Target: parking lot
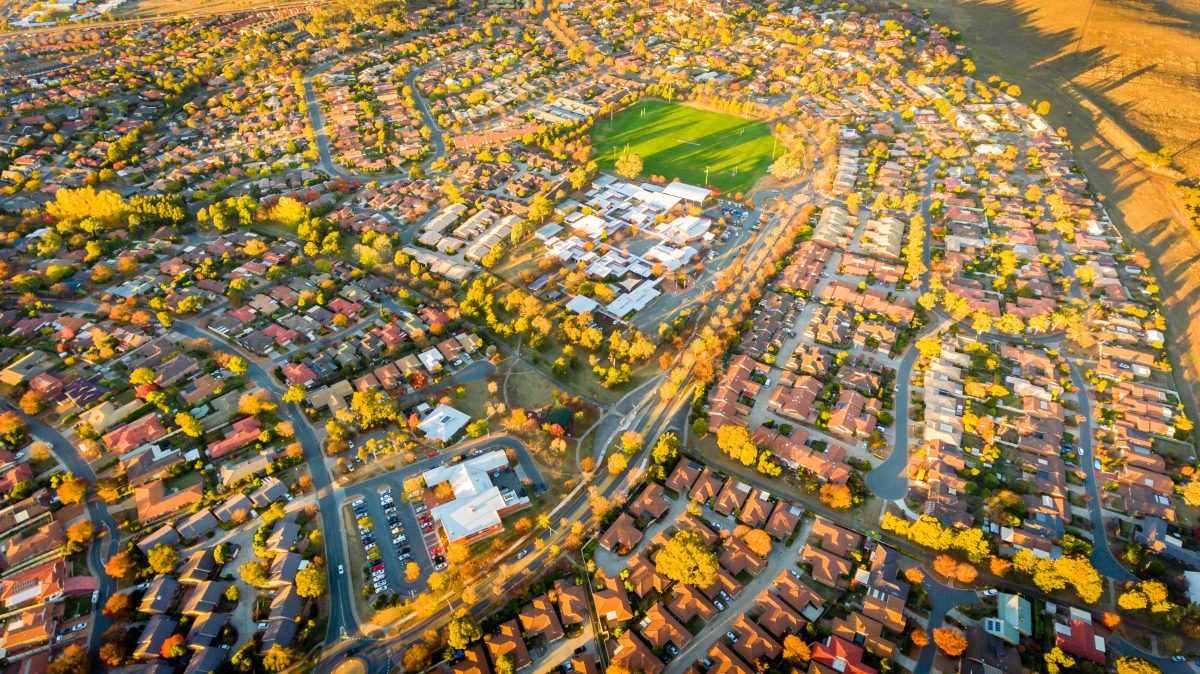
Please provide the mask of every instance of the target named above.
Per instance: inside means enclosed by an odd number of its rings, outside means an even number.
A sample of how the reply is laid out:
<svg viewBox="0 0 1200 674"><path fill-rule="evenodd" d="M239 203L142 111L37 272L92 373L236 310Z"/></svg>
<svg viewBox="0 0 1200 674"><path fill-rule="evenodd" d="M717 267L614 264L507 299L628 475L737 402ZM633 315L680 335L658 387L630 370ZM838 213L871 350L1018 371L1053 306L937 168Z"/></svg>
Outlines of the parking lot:
<svg viewBox="0 0 1200 674"><path fill-rule="evenodd" d="M493 438L463 444L450 451L434 452L404 469L373 477L349 489L345 505L350 508L356 521L369 518L371 526L357 530L358 540L348 539L347 545L361 545L367 559L366 582L373 592L371 599L386 591L409 597L426 590L429 573L446 568L446 561L437 526L424 504L405 497L402 484L406 478L435 466L477 455L488 449L513 446L507 438ZM520 492L524 490L522 479L529 478L534 492L544 491L546 487L524 447L518 447L519 467L501 471L492 478L499 487ZM415 582L408 582L406 575L406 567L409 562L419 565L421 573ZM347 573L358 573L361 580L364 569L347 569Z"/></svg>
<svg viewBox="0 0 1200 674"><path fill-rule="evenodd" d="M369 582L375 594L391 591L405 596L423 591L425 580L433 567L424 539L428 536L437 537L431 524L423 528L414 509L401 499L400 485L385 481L375 492L352 499L351 504L358 520L365 516L370 518L370 529L359 528L360 542L366 551L370 573ZM421 566L421 575L416 582L410 583L406 576L406 566L410 561Z"/></svg>

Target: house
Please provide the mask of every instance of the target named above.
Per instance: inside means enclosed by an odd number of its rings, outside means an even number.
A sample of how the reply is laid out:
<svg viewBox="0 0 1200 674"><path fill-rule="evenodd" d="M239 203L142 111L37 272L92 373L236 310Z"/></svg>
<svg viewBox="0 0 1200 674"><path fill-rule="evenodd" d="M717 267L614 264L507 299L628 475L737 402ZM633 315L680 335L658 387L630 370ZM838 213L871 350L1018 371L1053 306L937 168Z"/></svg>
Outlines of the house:
<svg viewBox="0 0 1200 674"><path fill-rule="evenodd" d="M815 548L809 542L801 552L800 557L801 561L811 565L811 574L814 580L831 587L838 588L844 588L848 587L847 579L853 569L853 565L849 560L831 553L823 549Z"/></svg>
<svg viewBox="0 0 1200 674"><path fill-rule="evenodd" d="M665 668L665 663L655 655L652 649L630 629L622 633L612 654L612 662L621 664L631 672L641 672L645 674L660 674Z"/></svg>
<svg viewBox="0 0 1200 674"><path fill-rule="evenodd" d="M285 517L277 522L272 532L266 541L266 549L270 552L287 552L292 550L296 545L300 536L300 525Z"/></svg>
<svg viewBox="0 0 1200 674"><path fill-rule="evenodd" d="M428 439L444 443L448 443L452 439L470 422L470 417L464 413L454 408L444 404L440 404L423 419L418 426Z"/></svg>
<svg viewBox="0 0 1200 674"><path fill-rule="evenodd" d="M203 489L199 482L167 495L164 483L160 481L148 483L134 488L134 497L139 519L144 523L153 521L182 509L189 507L200 500L203 495Z"/></svg>
<svg viewBox="0 0 1200 674"><path fill-rule="evenodd" d="M253 504L246 495L239 493L231 496L222 504L213 510L214 515L223 523L228 523L234 520L240 513L244 516L248 517L253 515Z"/></svg>
<svg viewBox="0 0 1200 674"><path fill-rule="evenodd" d="M663 650L670 644L681 651L691 639L692 635L685 626L666 610L661 602L651 608L637 626L638 630L645 641L654 649Z"/></svg>
<svg viewBox="0 0 1200 674"><path fill-rule="evenodd" d="M209 459L214 461L228 455L258 439L262 431L259 419L255 416L247 416L231 425L224 438L210 443L206 449Z"/></svg>
<svg viewBox="0 0 1200 674"><path fill-rule="evenodd" d="M663 516L670 508L670 502L666 499L663 487L651 481L641 492L638 497L633 503L629 505L628 510L633 516L642 521L651 521L656 520Z"/></svg>
<svg viewBox="0 0 1200 674"><path fill-rule="evenodd" d="M526 634L532 639L542 638L548 643L564 638L565 634L562 625L554 608L547 595L542 594L532 600L522 611L519 616L521 624Z"/></svg>
<svg viewBox="0 0 1200 674"><path fill-rule="evenodd" d="M1014 646L1018 645L1022 636L1030 636L1032 632L1032 608L1030 603L1019 595L1004 593L999 593L997 597L997 616L985 618L983 628L989 634L995 636Z"/></svg>
<svg viewBox="0 0 1200 674"><path fill-rule="evenodd" d="M729 478L717 496L713 508L717 512L726 516L731 516L742 508L749 496L751 487L733 478Z"/></svg>
<svg viewBox="0 0 1200 674"><path fill-rule="evenodd" d="M724 540L718 555L720 566L736 576L746 573L755 576L765 569L767 565L766 561L751 550L745 542L731 535Z"/></svg>
<svg viewBox="0 0 1200 674"><path fill-rule="evenodd" d="M725 479L720 478L710 467L705 466L701 473L692 486L689 494L689 498L694 501L701 503L706 503L711 499L715 498L724 486Z"/></svg>
<svg viewBox="0 0 1200 674"><path fill-rule="evenodd" d="M683 584L677 584L672 588L670 598L665 602L667 607L676 618L685 623L689 622L698 617L705 622L709 621L719 612L707 597L691 586Z"/></svg>
<svg viewBox="0 0 1200 674"><path fill-rule="evenodd" d="M783 638L790 634L800 634L807 621L800 617L799 613L786 604L778 595L768 589L764 591L758 598L758 605L761 610L757 618L757 622L778 641L782 642Z"/></svg>
<svg viewBox="0 0 1200 674"><path fill-rule="evenodd" d="M633 615L627 591L619 579L609 577L604 580L604 589L594 592L593 597L596 610L601 620L611 627L631 619Z"/></svg>
<svg viewBox="0 0 1200 674"><path fill-rule="evenodd" d="M707 670L707 674L755 674L755 669L745 662L727 646L725 640L716 640L712 645L707 654L707 659L713 663Z"/></svg>
<svg viewBox="0 0 1200 674"><path fill-rule="evenodd" d="M180 582L186 585L195 585L204 581L210 580L217 569L214 548L205 548L191 553L184 561L182 568L178 570L177 575Z"/></svg>
<svg viewBox="0 0 1200 674"><path fill-rule="evenodd" d="M1073 656L1104 666L1106 661L1106 642L1103 636L1097 634L1093 624L1091 613L1070 606L1068 622L1064 623L1060 622L1055 622L1055 636L1056 644L1065 652Z"/></svg>
<svg viewBox="0 0 1200 674"><path fill-rule="evenodd" d="M9 574L0 580L0 603L7 611L34 602L47 602L66 596L68 583L66 562L63 557L49 560L40 564Z"/></svg>
<svg viewBox="0 0 1200 674"><path fill-rule="evenodd" d="M203 615L212 612L219 604L228 583L215 581L205 581L194 585L184 602L181 609L181 613L194 617Z"/></svg>
<svg viewBox="0 0 1200 674"><path fill-rule="evenodd" d="M834 671L846 674L877 674L877 670L863 663L864 649L839 637L831 635L822 642L817 642L811 646L811 660Z"/></svg>
<svg viewBox="0 0 1200 674"><path fill-rule="evenodd" d="M156 614L167 613L173 606L181 585L174 576L163 574L155 577L143 596L138 609L140 612Z"/></svg>
<svg viewBox="0 0 1200 674"><path fill-rule="evenodd" d="M752 490L743 504L737 520L748 526L758 528L768 521L772 511L773 503L768 492L757 488Z"/></svg>
<svg viewBox="0 0 1200 674"><path fill-rule="evenodd" d="M626 512L622 513L605 532L598 541L602 548L618 554L626 554L634 549L642 539L643 534L636 526L635 520Z"/></svg>
<svg viewBox="0 0 1200 674"><path fill-rule="evenodd" d="M137 420L124 425L109 432L102 436L102 442L110 451L125 454L141 446L159 439L168 433L156 414L149 414Z"/></svg>
<svg viewBox="0 0 1200 674"><path fill-rule="evenodd" d="M215 529L218 525L218 520L209 509L205 508L198 511L187 518L182 522L176 524L175 529L183 540L195 540Z"/></svg>
<svg viewBox="0 0 1200 674"><path fill-rule="evenodd" d="M752 664L761 663L765 664L775 659L782 651L782 646L762 627L749 619L745 614L738 616L733 624L731 631L738 635L739 639L733 646L733 650L746 662Z"/></svg>
<svg viewBox="0 0 1200 674"><path fill-rule="evenodd" d="M263 479L259 487L249 495L249 499L256 508L267 508L273 503L283 499L288 494L288 489L286 485L277 478L272 476Z"/></svg>
<svg viewBox="0 0 1200 674"><path fill-rule="evenodd" d="M291 552L284 552L275 555L270 565L269 574L269 584L275 587L282 587L294 584L297 572L308 565L299 554Z"/></svg>
<svg viewBox="0 0 1200 674"><path fill-rule="evenodd" d="M680 460L665 483L666 488L671 490L679 494L683 494L689 491L700 474L702 469L701 465L689 459L685 458Z"/></svg>
<svg viewBox="0 0 1200 674"><path fill-rule="evenodd" d="M962 657L959 672L963 674L1020 674L1025 671L1021 663L1021 659L1017 649L1009 646L1002 640L975 626L966 629L967 648Z"/></svg>
<svg viewBox="0 0 1200 674"><path fill-rule="evenodd" d="M571 584L562 579L555 581L555 593L557 597L558 608L562 623L567 627L585 624L588 619L588 603L586 590L583 586Z"/></svg>
<svg viewBox="0 0 1200 674"><path fill-rule="evenodd" d="M532 660L522 636L520 627L517 620L513 619L499 625L492 634L485 635L484 641L493 662L506 655L511 656L516 670L520 670L532 664Z"/></svg>
<svg viewBox="0 0 1200 674"><path fill-rule="evenodd" d="M483 643L477 642L465 648L462 658L452 664L448 670L453 674L492 674L493 670L488 661Z"/></svg>
<svg viewBox="0 0 1200 674"><path fill-rule="evenodd" d="M186 641L190 649L200 649L211 645L220 636L220 632L228 622L229 616L225 613L204 613L196 618L188 632Z"/></svg>
<svg viewBox="0 0 1200 674"><path fill-rule="evenodd" d="M639 553L632 556L629 560L627 582L638 596L644 598L648 597L655 593L662 593L670 584L670 580L658 573L655 566L644 553Z"/></svg>
<svg viewBox="0 0 1200 674"><path fill-rule="evenodd" d="M145 660L152 660L160 657L163 644L176 631L178 624L175 619L161 614L156 614L151 617L143 631L133 654L137 658Z"/></svg>
<svg viewBox="0 0 1200 674"><path fill-rule="evenodd" d="M781 500L777 502L764 529L776 540L785 541L792 536L804 512L801 507Z"/></svg>

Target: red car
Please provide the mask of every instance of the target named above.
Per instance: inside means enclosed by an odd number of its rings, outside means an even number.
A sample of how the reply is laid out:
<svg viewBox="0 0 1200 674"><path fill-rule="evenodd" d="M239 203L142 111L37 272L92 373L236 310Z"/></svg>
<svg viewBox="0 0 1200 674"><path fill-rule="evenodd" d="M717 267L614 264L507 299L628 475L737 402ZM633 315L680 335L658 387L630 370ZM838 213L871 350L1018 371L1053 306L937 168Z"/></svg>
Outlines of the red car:
<svg viewBox="0 0 1200 674"><path fill-rule="evenodd" d="M437 452L435 451L430 451L426 456L426 458L433 458L437 456Z"/></svg>

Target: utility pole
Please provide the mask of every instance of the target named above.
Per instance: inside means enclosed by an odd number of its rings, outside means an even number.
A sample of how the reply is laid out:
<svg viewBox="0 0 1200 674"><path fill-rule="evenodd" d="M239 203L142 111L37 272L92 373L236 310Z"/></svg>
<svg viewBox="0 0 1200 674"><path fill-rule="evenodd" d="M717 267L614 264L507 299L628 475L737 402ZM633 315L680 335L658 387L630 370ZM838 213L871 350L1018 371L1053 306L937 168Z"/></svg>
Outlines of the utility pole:
<svg viewBox="0 0 1200 674"><path fill-rule="evenodd" d="M705 174L705 185L708 186L708 182L709 176L710 167L706 165Z"/></svg>

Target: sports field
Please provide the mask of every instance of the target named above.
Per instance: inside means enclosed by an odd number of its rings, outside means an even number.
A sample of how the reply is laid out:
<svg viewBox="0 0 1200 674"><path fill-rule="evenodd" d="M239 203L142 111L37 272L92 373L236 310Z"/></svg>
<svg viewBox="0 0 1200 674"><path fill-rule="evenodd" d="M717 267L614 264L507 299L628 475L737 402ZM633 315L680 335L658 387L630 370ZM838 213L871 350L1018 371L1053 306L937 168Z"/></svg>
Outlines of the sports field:
<svg viewBox="0 0 1200 674"><path fill-rule="evenodd" d="M645 100L617 114L610 120L598 120L591 133L598 162L603 170L612 172L616 158L626 152L639 154L644 161L642 176L660 175L668 179L704 186L706 166L708 170L708 184L729 194L748 191L772 163L773 140L767 123L658 100Z"/></svg>

